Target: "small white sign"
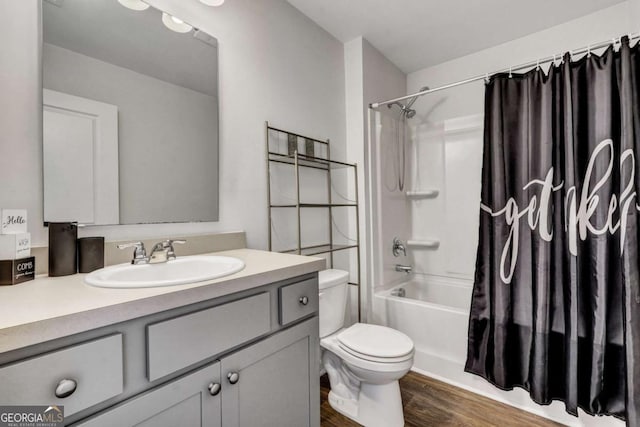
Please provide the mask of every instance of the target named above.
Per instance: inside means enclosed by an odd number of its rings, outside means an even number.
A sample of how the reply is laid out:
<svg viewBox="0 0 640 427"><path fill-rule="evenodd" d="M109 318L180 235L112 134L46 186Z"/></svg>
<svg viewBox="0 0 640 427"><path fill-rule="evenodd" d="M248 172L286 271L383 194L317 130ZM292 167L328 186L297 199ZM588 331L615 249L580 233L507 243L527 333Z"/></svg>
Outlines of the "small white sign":
<svg viewBox="0 0 640 427"><path fill-rule="evenodd" d="M1 209L1 223L0 234L12 234L27 233L27 209Z"/></svg>
<svg viewBox="0 0 640 427"><path fill-rule="evenodd" d="M31 238L30 233L23 233L19 234L0 235L0 259L3 260L20 259L28 257L31 255Z"/></svg>

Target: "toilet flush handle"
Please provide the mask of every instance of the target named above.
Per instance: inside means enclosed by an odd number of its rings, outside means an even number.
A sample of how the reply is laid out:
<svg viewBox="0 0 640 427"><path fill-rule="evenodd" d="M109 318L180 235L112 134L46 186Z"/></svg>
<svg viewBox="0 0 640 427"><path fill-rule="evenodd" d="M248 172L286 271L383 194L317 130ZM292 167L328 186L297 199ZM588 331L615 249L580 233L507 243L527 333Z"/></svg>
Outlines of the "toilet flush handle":
<svg viewBox="0 0 640 427"><path fill-rule="evenodd" d="M308 305L309 301L309 298L307 296L303 296L299 298L299 303L304 306Z"/></svg>

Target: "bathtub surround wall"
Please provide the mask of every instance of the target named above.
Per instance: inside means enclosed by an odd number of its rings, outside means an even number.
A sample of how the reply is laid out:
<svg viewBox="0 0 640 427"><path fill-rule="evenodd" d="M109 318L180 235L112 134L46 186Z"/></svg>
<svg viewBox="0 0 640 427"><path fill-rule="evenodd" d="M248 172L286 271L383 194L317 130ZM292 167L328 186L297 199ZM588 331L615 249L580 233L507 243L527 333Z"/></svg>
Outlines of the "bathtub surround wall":
<svg viewBox="0 0 640 427"><path fill-rule="evenodd" d="M202 234L237 229L246 229L250 247L266 248L267 238L266 181L255 178L265 176L264 145L264 119L296 132L313 135L325 135L332 140L332 157L345 159L345 115L343 74L335 72L344 68L343 45L283 0L231 0L218 8L210 8L197 1L167 0L152 0L150 4L175 15L217 37L219 42L220 124L220 221L212 223L159 224L97 227L80 231L80 236L102 234L108 241L160 236ZM1 151L11 156L0 156L0 181L11 185L0 185L0 200L3 206L20 206L28 209L34 245L46 245L46 229L42 227L41 104L40 76L41 60L39 52L40 34L39 0L0 3L0 14L13 18L0 29L3 53L0 57L0 90L3 94L0 104Z"/></svg>
<svg viewBox="0 0 640 427"><path fill-rule="evenodd" d="M394 268L395 264L408 262L406 258L396 258L391 254L392 240L396 236L405 242L410 236L409 223L398 224L396 218L405 216L408 211L408 205L405 197L400 197L401 192L390 192L383 188L378 195L379 208L373 210L372 223L381 229L381 240L374 245L374 249L382 259L381 272L380 268L374 275L372 279L373 286L401 279L406 273L396 272ZM367 41L363 39L363 65L365 122L365 138L364 143L373 161L380 162L383 154L382 147L369 145L373 140L369 135L375 130L369 128L368 113L368 105L380 99L390 99L403 92L406 88L400 89L403 83L406 84L406 75L386 58ZM384 225L391 223L399 227L393 231Z"/></svg>
<svg viewBox="0 0 640 427"><path fill-rule="evenodd" d="M383 275L395 274L390 257L392 236L382 237L381 220L393 216L393 212L400 210L401 216L404 204L391 201L388 194L380 195L371 191L371 180L375 180L376 176L370 173L379 160L377 149L370 151L369 138L368 105L381 99L393 98L406 91L406 75L378 51L364 38L360 37L344 44L347 127L347 158L359 164L360 199L362 204L360 220L362 253L364 262L362 283L368 284L362 288L365 320L375 321L371 306L373 288L383 282ZM371 262L384 256L384 266Z"/></svg>

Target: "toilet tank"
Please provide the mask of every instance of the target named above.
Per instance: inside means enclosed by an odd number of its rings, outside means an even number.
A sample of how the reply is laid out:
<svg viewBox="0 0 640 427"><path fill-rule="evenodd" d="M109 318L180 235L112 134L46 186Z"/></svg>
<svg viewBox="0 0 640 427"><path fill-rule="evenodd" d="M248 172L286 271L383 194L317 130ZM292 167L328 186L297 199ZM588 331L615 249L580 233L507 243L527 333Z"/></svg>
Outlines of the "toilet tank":
<svg viewBox="0 0 640 427"><path fill-rule="evenodd" d="M334 269L324 270L319 272L319 312L320 336L321 338L329 335L343 327L346 309L349 273L345 271Z"/></svg>

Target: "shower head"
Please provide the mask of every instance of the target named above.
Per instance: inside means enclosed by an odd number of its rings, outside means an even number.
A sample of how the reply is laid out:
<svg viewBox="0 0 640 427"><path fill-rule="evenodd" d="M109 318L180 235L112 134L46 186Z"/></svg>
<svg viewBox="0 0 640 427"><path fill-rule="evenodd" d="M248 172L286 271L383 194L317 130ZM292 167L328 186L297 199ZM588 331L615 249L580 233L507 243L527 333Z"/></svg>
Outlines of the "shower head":
<svg viewBox="0 0 640 427"><path fill-rule="evenodd" d="M409 102L405 105L398 102L394 102L386 105L388 108L392 108L393 105L397 105L401 110L401 115L403 115L407 118L412 118L416 115L416 111L410 107L414 104L418 97L417 95L409 100ZM426 86L420 88L420 92L426 91L430 88Z"/></svg>
<svg viewBox="0 0 640 427"><path fill-rule="evenodd" d="M411 118L415 116L416 112L416 111L398 102L394 102L386 105L390 109L391 109L393 105L397 105L400 109L400 114L401 116L405 116L407 118Z"/></svg>

